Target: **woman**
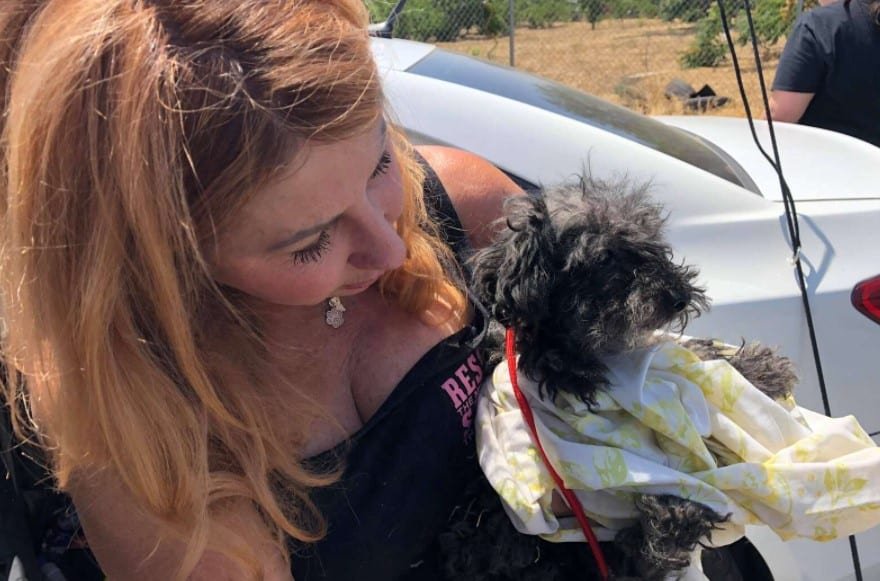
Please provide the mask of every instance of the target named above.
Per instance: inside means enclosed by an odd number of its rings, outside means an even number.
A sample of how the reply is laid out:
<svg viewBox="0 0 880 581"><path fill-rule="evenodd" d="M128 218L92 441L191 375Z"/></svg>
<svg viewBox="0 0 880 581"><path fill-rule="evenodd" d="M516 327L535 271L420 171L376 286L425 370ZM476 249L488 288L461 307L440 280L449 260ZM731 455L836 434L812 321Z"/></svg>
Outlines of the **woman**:
<svg viewBox="0 0 880 581"><path fill-rule="evenodd" d="M841 132L880 146L880 76L876 72L880 66L880 0L819 0L822 6L801 15L787 41L775 76L770 102L771 116L774 121L794 122Z"/></svg>
<svg viewBox="0 0 880 581"><path fill-rule="evenodd" d="M389 122L365 30L367 19L361 0L296 0L212 2L201 0L27 0L0 12L3 110L2 306L8 330L3 347L7 363L24 378L25 391L7 384L7 398L27 404L18 428L37 431L61 488L71 494L93 551L110 579L291 579L358 579L429 578L437 571L427 548L476 466L472 453L471 402L483 372L476 349L483 321L456 279L454 257L440 236L479 246L491 235L488 225L517 186L484 161L453 150L427 148L421 152L436 172L425 205L421 180L428 169ZM429 213L448 227L439 234Z"/></svg>

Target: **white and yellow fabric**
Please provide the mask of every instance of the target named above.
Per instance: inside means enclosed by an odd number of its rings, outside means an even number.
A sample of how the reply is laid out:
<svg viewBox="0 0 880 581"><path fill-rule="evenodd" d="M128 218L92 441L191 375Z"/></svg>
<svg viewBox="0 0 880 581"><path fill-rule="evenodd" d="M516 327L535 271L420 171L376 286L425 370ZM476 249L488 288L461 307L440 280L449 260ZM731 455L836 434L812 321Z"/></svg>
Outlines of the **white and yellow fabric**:
<svg viewBox="0 0 880 581"><path fill-rule="evenodd" d="M539 397L536 383L520 375L519 382L534 412L539 437L552 465L578 496L600 540L610 540L618 530L635 522L633 499L636 493L669 494L699 501L721 514L731 514L729 526L713 535L712 543L719 547L740 537L746 524L766 524L784 539L795 537L826 540L860 532L880 523L880 450L852 416L834 419L797 407L793 401L778 403L765 396L724 360L703 361L687 349L672 341L608 359L610 388L599 393L592 413L578 398L561 393L553 404ZM549 506L554 485L531 440L514 395L505 361L497 367L482 392L477 411L477 438L481 467L503 500L509 516L521 532L540 535L551 541L584 541L575 519L555 517Z"/></svg>

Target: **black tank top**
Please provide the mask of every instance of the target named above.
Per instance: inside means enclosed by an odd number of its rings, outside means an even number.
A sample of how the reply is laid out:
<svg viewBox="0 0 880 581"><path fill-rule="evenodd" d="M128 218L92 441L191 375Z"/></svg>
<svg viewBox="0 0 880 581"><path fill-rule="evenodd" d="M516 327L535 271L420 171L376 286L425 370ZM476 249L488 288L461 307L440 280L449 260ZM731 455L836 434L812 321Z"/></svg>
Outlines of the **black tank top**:
<svg viewBox="0 0 880 581"><path fill-rule="evenodd" d="M426 581L441 578L438 565L428 547L445 525L467 483L478 474L473 423L477 393L486 372L478 349L487 321L478 307L471 324L432 348L409 371L378 410L347 443L309 460L312 466L320 468L344 457L345 471L337 484L314 491L312 497L328 524L327 537L312 545L294 544L291 548L292 572L296 581L335 580L387 581L407 579ZM424 164L428 173L424 193L430 212L440 225L442 234L460 259L468 246L461 225L447 194L434 173Z"/></svg>
<svg viewBox="0 0 880 581"><path fill-rule="evenodd" d="M314 545L291 544L292 572L296 580L429 581L441 578L438 565L427 548L443 528L465 487L480 471L475 452L473 418L477 392L485 373L478 346L485 332L486 318L477 304L472 323L430 349L402 379L376 413L348 442L309 460L313 467L331 466L343 458L346 468L342 478L334 485L314 491L312 498L328 523L329 531L325 538ZM434 172L421 160L427 172L424 193L429 212L441 229L441 234L461 261L467 250L467 240L449 197ZM71 579L103 579L89 550L71 552L69 544L53 547L66 556L65 572L77 572ZM64 500L66 519L75 518L75 513L66 496Z"/></svg>

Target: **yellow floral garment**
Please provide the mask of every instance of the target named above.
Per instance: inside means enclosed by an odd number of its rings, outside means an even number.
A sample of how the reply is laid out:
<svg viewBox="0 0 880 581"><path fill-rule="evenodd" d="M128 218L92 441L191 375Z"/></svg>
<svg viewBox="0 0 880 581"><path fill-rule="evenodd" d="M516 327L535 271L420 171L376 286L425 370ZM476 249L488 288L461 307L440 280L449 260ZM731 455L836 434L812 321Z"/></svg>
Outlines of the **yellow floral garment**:
<svg viewBox="0 0 880 581"><path fill-rule="evenodd" d="M578 398L561 393L553 404L538 397L537 385L520 374L519 383L533 410L539 436L551 463L579 498L600 540L610 540L616 531L635 523L633 496L638 493L670 494L698 501L731 518L725 530L713 534L712 544L719 546L740 538L746 524L766 524L784 539L802 537L823 541L861 532L880 523L880 450L852 416L832 419L796 406L793 401L777 402L764 395L724 360L703 361L679 344L671 341L608 359L610 388L599 393L593 413ZM584 541L583 536L574 518L556 518L549 508L554 485L531 440L514 395L505 361L499 365L482 392L477 411L477 441L482 469L503 500L509 516L521 532L540 535L550 541Z"/></svg>

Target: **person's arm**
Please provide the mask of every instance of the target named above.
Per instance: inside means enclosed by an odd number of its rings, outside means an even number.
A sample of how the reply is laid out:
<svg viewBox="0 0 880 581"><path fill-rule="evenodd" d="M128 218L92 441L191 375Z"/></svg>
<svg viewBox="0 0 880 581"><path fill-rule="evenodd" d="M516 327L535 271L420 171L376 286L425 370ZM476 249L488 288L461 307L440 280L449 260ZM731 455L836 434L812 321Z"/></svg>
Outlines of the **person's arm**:
<svg viewBox="0 0 880 581"><path fill-rule="evenodd" d="M770 112L772 120L782 122L787 122L794 123L800 120L814 96L814 93L805 93L789 91L773 90L770 96Z"/></svg>
<svg viewBox="0 0 880 581"><path fill-rule="evenodd" d="M446 190L465 231L469 242L473 248L482 248L490 243L494 235L493 225L502 215L503 201L512 195L523 195L522 189L506 175L486 160L474 154L453 148L437 146L420 146L418 150L435 172Z"/></svg>
<svg viewBox="0 0 880 581"><path fill-rule="evenodd" d="M123 579L131 581L151 581L157 579L173 579L183 557L183 545L179 542L159 539L157 524L148 516L139 511L117 480L104 473L94 473L89 475L72 478L69 490L91 549L107 579ZM231 511L227 518L240 531L248 531L247 538L254 543L259 558L265 569L264 581L291 581L292 577L288 567L263 528L255 510ZM231 559L214 552L206 552L189 578L193 581L238 581L247 577Z"/></svg>
<svg viewBox="0 0 880 581"><path fill-rule="evenodd" d="M828 50L821 39L815 33L811 15L805 12L797 21L784 47L774 79L770 99L770 116L774 121L787 122L796 122L800 120L815 95L822 86L828 65Z"/></svg>

